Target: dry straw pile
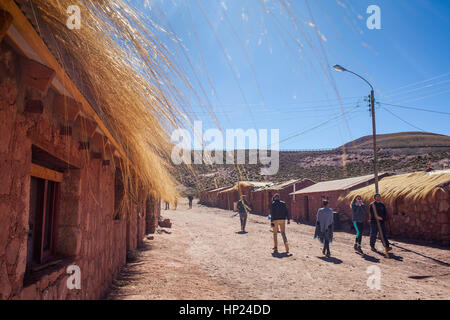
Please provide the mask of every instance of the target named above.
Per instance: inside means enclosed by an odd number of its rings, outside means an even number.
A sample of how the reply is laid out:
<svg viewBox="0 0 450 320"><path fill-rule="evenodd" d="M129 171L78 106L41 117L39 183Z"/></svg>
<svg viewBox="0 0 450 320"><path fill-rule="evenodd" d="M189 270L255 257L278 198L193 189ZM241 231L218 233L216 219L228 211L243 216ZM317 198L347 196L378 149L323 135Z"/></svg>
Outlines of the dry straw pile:
<svg viewBox="0 0 450 320"><path fill-rule="evenodd" d="M80 89L90 102L115 139L126 153L130 162L125 163L122 169L125 177L124 182L131 182L131 177L137 175L139 186L155 196L173 202L177 193L175 187L176 183L169 171L171 166L169 155L171 148L168 133L185 120L183 112L175 107L181 96L173 83L177 78L182 83L186 81L169 60L170 53L154 33L158 27L121 0L54 0L30 0L33 11L39 18L33 23L44 22L45 28L53 37L57 46L51 48L64 68L77 69L84 87ZM73 4L81 8L81 30L69 30L66 25L68 15L66 9ZM134 186L128 190L138 189Z"/></svg>

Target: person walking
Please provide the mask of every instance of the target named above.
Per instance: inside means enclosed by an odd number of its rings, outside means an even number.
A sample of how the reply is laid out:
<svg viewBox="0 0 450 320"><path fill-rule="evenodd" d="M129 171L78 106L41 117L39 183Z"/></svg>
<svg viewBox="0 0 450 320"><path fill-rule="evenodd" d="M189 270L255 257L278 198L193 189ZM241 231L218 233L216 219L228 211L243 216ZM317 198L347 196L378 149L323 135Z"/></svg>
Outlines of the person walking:
<svg viewBox="0 0 450 320"><path fill-rule="evenodd" d="M165 201L165 210L169 210L169 202Z"/></svg>
<svg viewBox="0 0 450 320"><path fill-rule="evenodd" d="M188 196L189 205L189 209L192 209L193 196L191 195Z"/></svg>
<svg viewBox="0 0 450 320"><path fill-rule="evenodd" d="M238 201L237 206L238 212L240 217L241 227L241 232L246 232L245 230L248 213L249 211L250 213L251 209L247 201L246 202L246 197L245 195L241 195L241 199Z"/></svg>
<svg viewBox="0 0 450 320"><path fill-rule="evenodd" d="M289 247L288 242L285 231L286 227L285 223L287 219L287 224L290 224L291 217L288 209L284 201L280 201L280 194L274 194L270 209L271 225L273 230L273 234L274 244L273 251L276 252L278 251L277 244L277 238L278 230L280 230L281 234L285 247L287 253L289 253Z"/></svg>
<svg viewBox="0 0 450 320"><path fill-rule="evenodd" d="M381 201L381 196L378 192L374 196L374 201L370 205L370 246L372 251L376 252L375 244L377 239L378 232L379 232L376 218L374 208L376 209L376 214L378 217L380 228L381 234L380 236L387 252L392 250L392 249L388 240L386 230L385 223L387 216L387 211L385 205Z"/></svg>
<svg viewBox="0 0 450 320"><path fill-rule="evenodd" d="M322 253L328 257L331 255L330 250L329 244L333 241L333 223L334 219L333 214L333 210L328 207L328 200L325 199L322 201L323 207L318 210L316 220L316 227L315 232L314 239L318 239L324 245L323 248Z"/></svg>
<svg viewBox="0 0 450 320"><path fill-rule="evenodd" d="M362 199L360 195L356 195L353 199L350 206L351 206L352 212L352 219L353 225L356 231L356 235L354 247L354 250L362 254L363 252L361 246L362 238L362 234L364 227L365 205L362 201Z"/></svg>

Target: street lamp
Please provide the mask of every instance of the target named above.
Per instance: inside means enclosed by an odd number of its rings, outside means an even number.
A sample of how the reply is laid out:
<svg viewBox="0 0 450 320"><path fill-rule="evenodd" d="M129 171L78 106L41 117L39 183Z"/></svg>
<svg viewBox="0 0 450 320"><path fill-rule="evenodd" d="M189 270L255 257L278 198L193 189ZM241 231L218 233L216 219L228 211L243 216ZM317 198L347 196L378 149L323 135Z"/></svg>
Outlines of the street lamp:
<svg viewBox="0 0 450 320"><path fill-rule="evenodd" d="M375 116L375 112L374 103L375 105L374 91L373 87L366 79L359 75L339 65L334 65L333 68L338 71L343 72L347 72L351 73L355 75L366 82L370 87L371 89L370 99L371 107L372 122L373 134L373 141L374 163L374 171L375 189L376 193L379 193L378 182L378 174L377 159L376 138L376 129Z"/></svg>

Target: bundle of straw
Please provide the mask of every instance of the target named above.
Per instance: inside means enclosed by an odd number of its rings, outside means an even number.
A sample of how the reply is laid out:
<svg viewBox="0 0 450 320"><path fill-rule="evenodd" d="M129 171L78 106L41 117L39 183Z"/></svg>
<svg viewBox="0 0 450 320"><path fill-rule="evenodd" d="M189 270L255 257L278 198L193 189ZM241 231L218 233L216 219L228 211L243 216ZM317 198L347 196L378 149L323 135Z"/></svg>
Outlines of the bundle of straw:
<svg viewBox="0 0 450 320"><path fill-rule="evenodd" d="M176 182L169 171L171 166L168 155L171 149L168 133L185 119L183 112L175 107L175 102L179 101L181 96L173 82L175 77L185 81L168 58L170 54L153 31L157 26L121 0L59 0L55 1L41 0L32 0L27 3L37 17L33 24L43 23L42 29L37 25L38 32L45 30L51 35L56 46L48 42L56 57L72 78L77 78L82 84L80 89L92 105L115 139L126 153L131 163L127 162L122 170L125 182L135 175L139 182L139 188L143 188L155 197L172 202L176 199L177 193L175 188ZM67 17L67 7L77 5L81 10L81 29L70 30L66 25ZM78 73L77 77L72 76L71 69Z"/></svg>

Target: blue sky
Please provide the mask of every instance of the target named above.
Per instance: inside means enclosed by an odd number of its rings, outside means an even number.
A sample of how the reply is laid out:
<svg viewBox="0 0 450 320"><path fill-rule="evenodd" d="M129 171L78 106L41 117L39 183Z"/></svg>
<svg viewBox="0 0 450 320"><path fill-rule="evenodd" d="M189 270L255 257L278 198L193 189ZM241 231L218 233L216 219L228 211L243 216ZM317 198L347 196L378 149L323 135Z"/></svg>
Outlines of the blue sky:
<svg viewBox="0 0 450 320"><path fill-rule="evenodd" d="M368 103L363 99L370 93L368 85L350 73L341 73L332 69L333 64L339 64L367 78L375 87L375 97L380 103L376 108L377 133L421 130L448 135L450 115L397 107L416 107L449 113L450 82L449 1L401 0L308 0L239 0L131 0L132 4L168 32L174 32L179 40L179 44L169 39L166 32L156 32L159 39L165 43L172 54L172 59L187 77L195 92L180 84L190 116L203 121L204 129L217 127L207 110L212 108L222 129L280 129L280 141L296 136L280 144L280 149L311 149L336 147L350 140L372 133ZM369 5L378 5L381 11L381 30L369 30L365 23L370 14L365 12ZM314 130L308 129L323 124Z"/></svg>

